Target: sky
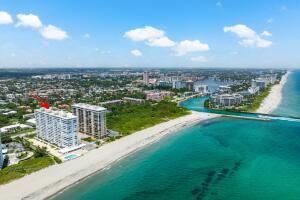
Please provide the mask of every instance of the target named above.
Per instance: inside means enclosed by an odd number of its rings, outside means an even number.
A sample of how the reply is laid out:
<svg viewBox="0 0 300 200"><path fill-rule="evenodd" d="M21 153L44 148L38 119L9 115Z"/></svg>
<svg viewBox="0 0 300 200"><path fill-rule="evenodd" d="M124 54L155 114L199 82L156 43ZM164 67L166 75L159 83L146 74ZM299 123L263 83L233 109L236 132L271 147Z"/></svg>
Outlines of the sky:
<svg viewBox="0 0 300 200"><path fill-rule="evenodd" d="M0 0L0 68L65 67L186 67L215 67L246 68L273 67L283 68L300 67L300 28L299 24L300 14L300 0L294 0L198 0L77 0Z"/></svg>

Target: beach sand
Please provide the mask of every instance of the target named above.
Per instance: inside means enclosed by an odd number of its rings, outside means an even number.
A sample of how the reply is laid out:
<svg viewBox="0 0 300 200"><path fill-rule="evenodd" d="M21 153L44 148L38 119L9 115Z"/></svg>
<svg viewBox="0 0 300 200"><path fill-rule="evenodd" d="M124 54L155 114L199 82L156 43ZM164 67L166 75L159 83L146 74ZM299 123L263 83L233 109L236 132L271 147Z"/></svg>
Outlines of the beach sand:
<svg viewBox="0 0 300 200"><path fill-rule="evenodd" d="M258 113L270 114L271 113L280 105L282 97L282 90L284 85L287 81L288 76L290 73L291 72L287 72L282 78L279 84L273 86L269 94L263 101L260 106L256 111Z"/></svg>
<svg viewBox="0 0 300 200"><path fill-rule="evenodd" d="M54 195L66 188L101 170L108 168L115 162L121 159L143 147L152 143L169 134L174 133L183 128L208 119L219 117L220 115L215 114L201 113L193 111L190 115L185 116L159 124L135 133L110 143L104 145L97 149L91 151L79 158L57 165L51 166L4 185L0 186L0 195L1 199L9 200L30 199L30 200L45 199Z"/></svg>

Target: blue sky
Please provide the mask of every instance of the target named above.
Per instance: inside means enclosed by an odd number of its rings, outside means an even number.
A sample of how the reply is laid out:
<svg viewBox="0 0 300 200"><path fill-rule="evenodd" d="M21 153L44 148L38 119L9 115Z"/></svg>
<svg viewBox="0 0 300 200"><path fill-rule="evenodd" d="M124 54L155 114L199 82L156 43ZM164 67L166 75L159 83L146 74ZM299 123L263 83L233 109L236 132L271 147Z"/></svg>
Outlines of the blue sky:
<svg viewBox="0 0 300 200"><path fill-rule="evenodd" d="M221 1L207 0L159 0L117 0L102 1L90 0L0 0L0 67L160 67L299 67L300 37L300 1L296 0L281 1L277 0L225 0Z"/></svg>

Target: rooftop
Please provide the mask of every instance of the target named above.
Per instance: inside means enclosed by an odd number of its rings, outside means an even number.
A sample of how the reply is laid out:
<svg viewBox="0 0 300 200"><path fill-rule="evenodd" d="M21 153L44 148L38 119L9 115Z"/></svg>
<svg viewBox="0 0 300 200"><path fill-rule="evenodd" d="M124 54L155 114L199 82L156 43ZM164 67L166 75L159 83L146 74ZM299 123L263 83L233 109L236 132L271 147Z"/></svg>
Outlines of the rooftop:
<svg viewBox="0 0 300 200"><path fill-rule="evenodd" d="M42 112L47 114L50 115L63 118L67 119L71 119L76 118L78 117L72 114L73 113L66 112L62 110L59 110L51 108L49 109L41 108L34 111L37 112Z"/></svg>
<svg viewBox="0 0 300 200"><path fill-rule="evenodd" d="M94 105L87 104L83 103L79 103L77 104L73 104L72 107L74 107L86 109L96 111L106 111L106 108Z"/></svg>

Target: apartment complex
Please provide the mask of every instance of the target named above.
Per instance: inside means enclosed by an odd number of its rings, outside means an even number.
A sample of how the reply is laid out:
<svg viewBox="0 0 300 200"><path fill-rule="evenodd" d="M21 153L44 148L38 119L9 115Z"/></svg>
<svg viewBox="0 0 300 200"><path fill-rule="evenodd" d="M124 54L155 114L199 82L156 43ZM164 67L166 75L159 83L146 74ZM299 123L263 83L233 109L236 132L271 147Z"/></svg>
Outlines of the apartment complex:
<svg viewBox="0 0 300 200"><path fill-rule="evenodd" d="M229 108L233 106L239 105L241 104L243 100L243 96L235 93L236 94L225 94L215 95L211 96L211 101L214 107L225 108Z"/></svg>
<svg viewBox="0 0 300 200"><path fill-rule="evenodd" d="M195 88L195 92L197 92L203 94L208 94L209 93L208 86L209 85L196 85Z"/></svg>
<svg viewBox="0 0 300 200"><path fill-rule="evenodd" d="M143 83L146 85L150 84L149 83L149 73L150 72L146 71L143 73Z"/></svg>
<svg viewBox="0 0 300 200"><path fill-rule="evenodd" d="M35 109L36 128L37 136L40 138L58 146L62 148L69 147L75 147L78 143L77 119L77 117L70 113L64 112L64 111L48 109L41 108L36 110Z"/></svg>
<svg viewBox="0 0 300 200"><path fill-rule="evenodd" d="M98 139L103 139L106 135L106 115L107 109L103 107L86 104L82 103L80 103L72 105L72 110L74 115L78 117L78 122L79 132L87 134L92 136Z"/></svg>
<svg viewBox="0 0 300 200"><path fill-rule="evenodd" d="M153 92L147 93L146 99L149 100L156 101L160 101L164 99L166 97L171 96L171 92L169 91L160 91L156 92Z"/></svg>

